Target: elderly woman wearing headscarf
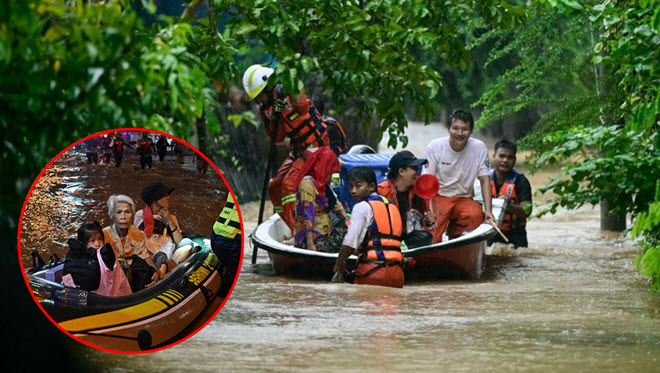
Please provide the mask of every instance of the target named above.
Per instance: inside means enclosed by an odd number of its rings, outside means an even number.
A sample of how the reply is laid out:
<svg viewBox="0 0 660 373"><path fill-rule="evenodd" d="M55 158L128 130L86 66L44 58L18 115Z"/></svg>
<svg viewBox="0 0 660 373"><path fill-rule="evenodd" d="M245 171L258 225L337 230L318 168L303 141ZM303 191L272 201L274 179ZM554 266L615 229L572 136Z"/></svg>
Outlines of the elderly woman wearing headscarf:
<svg viewBox="0 0 660 373"><path fill-rule="evenodd" d="M297 200L294 237L296 246L315 251L332 252L338 252L345 232L346 227L333 227L332 220L330 213L332 210L339 217L348 222L348 218L342 205L328 186L331 180L332 174L340 170L338 158L329 147L321 147L307 158L296 181L298 188L296 196Z"/></svg>
<svg viewBox="0 0 660 373"><path fill-rule="evenodd" d="M146 247L146 237L139 229L132 224L135 207L133 200L129 197L125 195L112 195L108 201L108 213L114 224L103 229L104 237L105 242L111 245L116 256L128 276L132 291L135 292L142 289L150 283L156 281L161 277L161 273L157 268L155 263Z"/></svg>

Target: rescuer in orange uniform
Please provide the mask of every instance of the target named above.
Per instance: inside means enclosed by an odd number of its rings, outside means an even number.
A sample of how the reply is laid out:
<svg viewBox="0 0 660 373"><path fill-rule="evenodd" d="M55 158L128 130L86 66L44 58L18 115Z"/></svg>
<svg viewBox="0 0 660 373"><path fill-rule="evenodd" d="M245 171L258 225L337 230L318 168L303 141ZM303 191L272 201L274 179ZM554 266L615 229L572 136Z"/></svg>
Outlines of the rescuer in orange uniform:
<svg viewBox="0 0 660 373"><path fill-rule="evenodd" d="M261 117L266 126L269 137L278 144L283 144L287 138L292 150L268 184L268 190L274 209L282 218L293 233L294 229L294 217L297 186L295 182L306 157L316 150L320 146L328 145L326 126L320 117L312 102L308 99L304 92L300 92L296 97L282 91L282 86L278 84L271 88L267 86L268 81L274 70L260 65L252 65L245 72L243 78L243 84L249 100L253 100L258 104Z"/></svg>

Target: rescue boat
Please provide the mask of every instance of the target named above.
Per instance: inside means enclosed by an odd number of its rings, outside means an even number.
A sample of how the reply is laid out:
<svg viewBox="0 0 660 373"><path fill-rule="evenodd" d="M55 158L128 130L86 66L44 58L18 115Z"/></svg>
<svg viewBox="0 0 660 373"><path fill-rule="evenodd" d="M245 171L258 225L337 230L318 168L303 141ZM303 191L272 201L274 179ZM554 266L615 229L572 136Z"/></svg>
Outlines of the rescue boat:
<svg viewBox="0 0 660 373"><path fill-rule="evenodd" d="M427 246L419 247L403 251L404 259L404 273L407 280L458 279L478 279L483 271L485 250L487 240L498 234L491 225L484 223L474 230L454 239ZM253 245L268 252L275 275L291 275L309 278L323 278L329 280L333 274L333 268L337 258L337 254L311 251L284 244L285 236L291 236L290 230L278 215L274 214L255 229L250 237ZM493 215L498 218L502 216L504 200L500 199L493 199ZM351 256L347 261L347 269L352 270L357 260L356 256Z"/></svg>
<svg viewBox="0 0 660 373"><path fill-rule="evenodd" d="M202 319L207 320L209 312L214 312L217 305L217 295L222 282L221 276L217 269L220 263L210 246L210 238L202 236L189 236L195 244L194 252L165 276L151 286L133 294L117 297L107 297L83 290L60 285L64 260L52 261L48 264L26 270L26 277L36 300L46 315L62 330L79 341L92 346L111 351L143 351L157 349L175 342L195 331Z"/></svg>
<svg viewBox="0 0 660 373"><path fill-rule="evenodd" d="M407 280L458 279L478 279L483 271L485 250L487 241L498 233L490 224L484 223L474 230L452 240L443 239L440 243L404 250L404 273ZM333 274L333 268L337 258L337 253L326 253L307 250L284 244L285 238L291 236L291 232L277 213L256 227L250 237L252 245L268 252L274 273L278 275L290 275L311 278L323 278L329 280ZM349 212L354 203L348 191L346 175L351 168L357 166L370 166L376 173L378 182L382 181L387 171L387 166L392 154L373 154L341 154L340 159L341 167L339 185L334 188L339 199ZM502 199L494 198L492 202L492 211L499 224L503 216L506 202ZM352 270L357 262L356 256L351 256L347 261L347 269Z"/></svg>

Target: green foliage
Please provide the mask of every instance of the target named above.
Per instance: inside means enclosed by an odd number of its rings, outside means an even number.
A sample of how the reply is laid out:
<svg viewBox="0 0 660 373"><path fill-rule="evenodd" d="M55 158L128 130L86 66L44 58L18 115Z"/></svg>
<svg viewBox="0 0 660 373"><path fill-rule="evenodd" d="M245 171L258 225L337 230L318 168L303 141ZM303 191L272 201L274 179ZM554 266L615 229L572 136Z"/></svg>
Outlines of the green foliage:
<svg viewBox="0 0 660 373"><path fill-rule="evenodd" d="M651 291L660 291L660 194L657 183L660 178L660 136L657 132L660 109L659 88L660 32L658 1L609 1L581 4L571 1L542 1L528 24L513 34L511 41L493 52L494 59L509 53L518 53L522 61L502 76L482 97L479 103L486 107L480 125L498 119L523 108L532 108L541 112L541 119L533 133L523 140L523 145L532 151L532 169L564 162L561 174L553 179L541 192L552 190L556 196L542 213L555 212L558 207L574 208L607 200L614 213L629 214L634 218L632 237L640 239L643 251L636 263L641 272L652 280ZM538 37L542 48L535 54L533 40ZM525 59L526 54L534 57Z"/></svg>
<svg viewBox="0 0 660 373"><path fill-rule="evenodd" d="M191 25L168 18L148 30L127 1L107 2L64 2L56 0L38 0L22 1L12 0L3 4L0 28L0 111L0 123L3 133L2 161L7 174L2 183L1 211L2 223L16 228L15 217L30 182L55 154L76 140L102 129L137 126L147 126L183 137L193 134L195 129L191 124L215 106L215 92L210 88L212 75L203 55L190 51L204 40L192 44L195 33Z"/></svg>
<svg viewBox="0 0 660 373"><path fill-rule="evenodd" d="M499 76L487 89L473 106L483 108L480 119L475 123L478 128L503 119L509 115L529 109L534 109L546 114L577 101L585 100L597 95L597 89L594 79L594 70L590 63L592 47L589 25L586 14L566 15L563 11L549 12L545 7L537 6L530 9L530 15L527 22L520 28L497 33L485 33L473 43L479 45L495 39L495 46L486 62L486 66L497 63L504 59L511 61L506 71ZM567 118L569 126L575 124Z"/></svg>
<svg viewBox="0 0 660 373"><path fill-rule="evenodd" d="M405 115L408 104L416 107L419 116L429 123L438 109L438 103L433 100L443 85L442 76L438 69L431 68L420 52L428 52L453 69L465 69L469 63L469 54L465 47L462 33L458 31L458 26L471 17L480 17L491 27L512 27L519 24L524 12L504 1L449 1L438 3L415 0L386 1L382 0L369 2L328 0L320 2L305 0L284 3L273 0L241 1L228 8L229 19L226 24L228 30L234 30L232 35L239 43L256 46L277 59L274 74L288 92L300 91L309 75L319 76L325 94L330 95L341 111L352 105L362 114L365 127L370 125L369 118L376 117L380 123L378 137L386 131L392 135L390 146L395 146L398 141L406 141L403 135L408 122ZM214 1L214 7L227 8L228 1Z"/></svg>
<svg viewBox="0 0 660 373"><path fill-rule="evenodd" d="M586 204L596 205L602 200L607 200L614 208L613 213L637 215L646 211L653 198L655 190L655 180L660 179L660 150L653 146L654 138L648 139L645 135L616 126L594 127L575 128L565 131L556 131L544 138L544 145L552 149L544 153L536 162L548 165L566 163L562 168L562 175L557 176L546 186L540 190L544 193L550 190L557 195L541 213L556 212L558 206L573 209Z"/></svg>
<svg viewBox="0 0 660 373"><path fill-rule="evenodd" d="M276 76L289 92L300 90L311 77L320 81L325 94L330 95L340 110L357 109L367 126L377 117L379 137L386 131L392 135L391 147L399 141L407 142L405 108L411 104L428 123L435 114L439 104L434 101L444 84L440 70L468 68L470 60L461 29L466 19L479 18L483 28L506 28L518 26L524 17L524 11L503 0L427 2L419 0L377 1L321 1L301 0L286 2L271 0L234 1L214 0L208 2L208 16L189 25L201 2L192 0L181 19L162 17L148 29L132 8L131 1L97 2L44 0L10 1L1 3L0 44L0 124L4 132L3 164L12 166L2 185L2 221L16 228L15 214L30 182L42 167L59 151L75 140L103 129L132 126L146 126L184 137L203 130L212 136L219 134L226 115L217 98L227 92L229 84L240 82L241 73L248 64L277 60ZM151 13L157 9L152 2L145 0L139 3ZM231 122L255 119L247 115L232 115ZM432 67L424 60L422 52L434 57Z"/></svg>

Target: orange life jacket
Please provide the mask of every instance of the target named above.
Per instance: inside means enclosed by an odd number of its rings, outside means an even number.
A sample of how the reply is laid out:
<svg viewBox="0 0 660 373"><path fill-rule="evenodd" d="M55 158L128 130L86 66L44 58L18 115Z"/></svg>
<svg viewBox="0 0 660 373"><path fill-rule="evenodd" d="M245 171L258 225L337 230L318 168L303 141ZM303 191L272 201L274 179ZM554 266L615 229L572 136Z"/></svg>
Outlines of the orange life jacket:
<svg viewBox="0 0 660 373"><path fill-rule="evenodd" d="M359 250L358 263L365 263L380 264L380 267L393 264L402 265L403 261L403 256L401 252L401 239L403 228L399 212L396 206L380 196L370 196L367 200L373 211L374 219L367 232Z"/></svg>
<svg viewBox="0 0 660 373"><path fill-rule="evenodd" d="M141 139L139 140L138 141L138 153L141 154L151 154L153 150L152 149L152 140L150 139L145 140Z"/></svg>
<svg viewBox="0 0 660 373"><path fill-rule="evenodd" d="M377 185L378 194L384 196L390 201L391 201L399 208L396 189L392 180L386 179ZM413 197L415 196L413 188L411 187L408 192L408 209L413 208Z"/></svg>
<svg viewBox="0 0 660 373"><path fill-rule="evenodd" d="M280 132L284 131L285 136L291 139L292 146L300 149L304 149L308 147L316 147L328 144L326 125L321 119L310 100L304 95L299 99L303 100L303 105L296 104L290 95L284 96L281 85L277 85L273 91L273 101L279 99L284 100L286 106L284 110L280 115L280 121L278 133L272 134L274 139L279 140ZM261 110L263 115L272 124L276 118L272 104ZM307 110L301 109L301 106L307 108Z"/></svg>
<svg viewBox="0 0 660 373"><path fill-rule="evenodd" d="M119 153L124 151L123 150L124 146L124 142L123 138L119 138L114 140L115 152Z"/></svg>
<svg viewBox="0 0 660 373"><path fill-rule="evenodd" d="M510 199L509 203L515 204L519 203L515 188L516 180L522 175L513 169L505 181L498 192L496 189L495 181L495 169L491 173L491 178L490 183L492 196L495 197L501 195L508 195ZM500 229L503 231L509 231L526 226L526 219L519 219L515 214L507 213L504 217Z"/></svg>

